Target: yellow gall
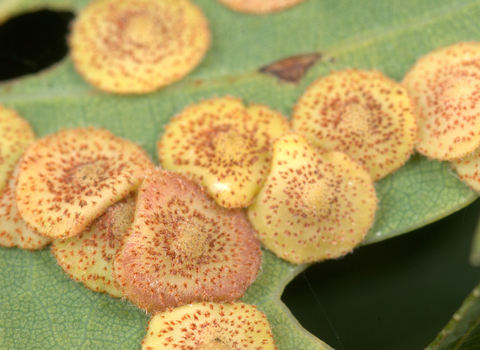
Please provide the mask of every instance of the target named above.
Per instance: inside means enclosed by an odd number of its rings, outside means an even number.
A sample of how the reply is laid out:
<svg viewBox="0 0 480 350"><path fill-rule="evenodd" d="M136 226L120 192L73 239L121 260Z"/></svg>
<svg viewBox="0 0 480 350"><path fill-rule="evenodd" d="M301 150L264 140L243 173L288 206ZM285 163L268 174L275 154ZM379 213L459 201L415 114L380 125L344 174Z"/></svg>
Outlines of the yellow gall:
<svg viewBox="0 0 480 350"><path fill-rule="evenodd" d="M34 141L35 135L29 123L24 119L15 111L0 105L0 192L6 185L7 181L15 166L27 146Z"/></svg>
<svg viewBox="0 0 480 350"><path fill-rule="evenodd" d="M294 6L304 1L305 0L217 0L221 3L234 11L252 14L264 14L281 11Z"/></svg>
<svg viewBox="0 0 480 350"><path fill-rule="evenodd" d="M403 83L412 99L418 120L417 151L432 159L449 160L461 158L474 151L480 144L480 43L474 42L464 42L438 49L419 59L407 73L404 78Z"/></svg>
<svg viewBox="0 0 480 350"><path fill-rule="evenodd" d="M165 132L158 143L160 163L164 169L177 171L187 174L206 188L208 192L219 205L228 208L240 208L248 206L265 181L271 161L271 145L275 139L289 131L289 125L287 119L279 113L265 106L256 104L245 106L239 98L223 97L203 101L185 108L179 115L175 116L165 128Z"/></svg>
<svg viewBox="0 0 480 350"><path fill-rule="evenodd" d="M113 264L115 256L119 250L132 223L134 214L136 193L132 193L125 198L109 207L103 215L97 219L83 232L76 236L63 240L54 240L51 251L58 263L71 278L82 283L88 288L97 292L103 292L115 297L122 297L123 294L113 275Z"/></svg>
<svg viewBox="0 0 480 350"><path fill-rule="evenodd" d="M272 167L265 184L247 211L250 222L257 231L261 242L270 250L278 256L293 263L299 264L340 257L349 252L360 243L373 223L377 204L377 199L373 182L368 172L342 152L318 150L300 135L288 134L274 142Z"/></svg>
<svg viewBox="0 0 480 350"><path fill-rule="evenodd" d="M456 170L459 178L471 188L475 191L480 193L480 146L472 153L462 158L453 160L451 162L452 167Z"/></svg>
<svg viewBox="0 0 480 350"><path fill-rule="evenodd" d="M145 169L154 167L145 151L137 144L115 136L107 130L91 128L79 128L77 129L64 129L36 141L26 150L21 162L16 196L19 212L28 225L42 235L56 239L72 237L82 232L111 205L123 198L138 187L143 178Z"/></svg>
<svg viewBox="0 0 480 350"><path fill-rule="evenodd" d="M0 246L7 247L18 247L23 249L34 250L40 249L51 243L52 239L38 234L38 233L28 227L18 211L16 201L16 189L18 180L19 166L19 162L10 177L6 186L0 196Z"/></svg>
<svg viewBox="0 0 480 350"><path fill-rule="evenodd" d="M210 44L210 32L206 18L200 9L189 0L96 0L83 9L74 23L69 41L72 59L77 70L88 82L99 89L109 92L123 94L151 92L170 84L184 77L200 63Z"/></svg>
<svg viewBox="0 0 480 350"><path fill-rule="evenodd" d="M241 302L233 303L196 303L168 310L154 315L150 321L147 330L147 334L142 343L142 350L162 350L185 349L212 350L247 349L256 350L277 350L270 325L265 314L252 305Z"/></svg>
<svg viewBox="0 0 480 350"><path fill-rule="evenodd" d="M217 205L202 188L187 178L177 173L159 170L155 170L145 178L138 191L138 196L132 228L114 262L115 277L123 292L125 297L141 308L151 313L157 312L189 303L202 301L231 302L241 298L258 274L261 263L260 243L243 210L228 210Z"/></svg>
<svg viewBox="0 0 480 350"><path fill-rule="evenodd" d="M414 149L417 130L416 119L410 99L405 88L396 82L389 79L379 72L375 71L363 71L351 69L335 72L318 79L308 87L295 106L292 118L292 127L298 132L319 148L344 152L367 169L374 180L379 180L399 168L408 160Z"/></svg>

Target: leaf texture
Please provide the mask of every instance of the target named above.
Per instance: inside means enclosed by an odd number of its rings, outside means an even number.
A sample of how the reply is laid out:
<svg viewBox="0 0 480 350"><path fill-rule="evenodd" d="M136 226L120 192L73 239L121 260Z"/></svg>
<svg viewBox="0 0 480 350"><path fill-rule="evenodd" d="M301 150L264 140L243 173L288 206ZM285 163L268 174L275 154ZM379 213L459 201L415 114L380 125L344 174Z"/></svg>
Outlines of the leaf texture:
<svg viewBox="0 0 480 350"><path fill-rule="evenodd" d="M470 0L421 1L409 0L378 2L368 1L309 0L286 11L266 16L251 16L232 12L213 0L195 0L209 18L213 39L211 48L201 65L186 78L155 93L142 96L117 96L101 92L89 86L76 72L69 58L40 73L0 84L0 103L14 108L31 123L40 137L66 127L89 126L105 127L117 135L140 143L156 161L156 142L168 120L189 104L215 96L231 95L242 98L246 102L264 103L288 116L298 98L312 81L332 70L353 67L363 69L377 69L399 81L417 58L436 48L460 41L479 40L480 1ZM127 302L91 292L62 273L47 249L39 252L32 252L1 248L0 253L0 349L139 349L149 316ZM457 179L449 165L415 155L403 168L379 182L376 186L380 202L375 224L364 243L372 243L404 233L439 219L471 203L478 196ZM284 286L307 266L294 266L265 251L261 275L248 291L243 300L266 312L271 323L280 350L314 350L331 348L303 329L280 300ZM262 68L287 58L316 52L319 58L296 84L283 81L272 75L263 73ZM15 14L44 7L78 11L89 1L85 0L4 0L0 4L0 23ZM478 337L478 324L468 334Z"/></svg>

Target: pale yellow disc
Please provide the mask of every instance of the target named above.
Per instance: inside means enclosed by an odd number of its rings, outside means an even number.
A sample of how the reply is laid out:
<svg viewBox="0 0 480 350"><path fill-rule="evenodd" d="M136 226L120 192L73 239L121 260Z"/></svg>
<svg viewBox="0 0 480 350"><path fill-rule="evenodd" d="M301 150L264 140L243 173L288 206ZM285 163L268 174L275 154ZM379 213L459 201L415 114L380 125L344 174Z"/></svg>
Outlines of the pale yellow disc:
<svg viewBox="0 0 480 350"><path fill-rule="evenodd" d="M243 210L226 209L217 205L200 186L184 176L174 172L157 170L146 176L139 189L134 218L131 230L115 258L114 266L116 279L126 298L139 307L150 313L154 313L189 303L204 301L221 302L231 302L240 299L258 275L261 265L261 252L260 243Z"/></svg>
<svg viewBox="0 0 480 350"><path fill-rule="evenodd" d="M320 78L308 87L295 106L292 121L293 128L308 139L316 146L324 149L342 151L365 167L371 173L373 180L379 180L399 168L408 160L414 149L417 129L413 107L405 89L398 83L385 77L382 73L375 71L363 71L351 69L335 72Z"/></svg>
<svg viewBox="0 0 480 350"><path fill-rule="evenodd" d="M407 89L413 101L418 121L418 137L417 150L428 157L443 160L450 160L462 157L474 151L480 144L480 43L472 42L468 43L459 43L434 51L419 59L406 75L403 84Z"/></svg>
<svg viewBox="0 0 480 350"><path fill-rule="evenodd" d="M239 208L248 206L265 181L270 166L271 156L271 145L274 140L289 131L289 125L287 119L277 112L263 105L256 105L244 106L241 100L231 97L225 97L206 100L188 107L170 121L158 145L160 161L163 168L188 174L203 185L219 205L229 208Z"/></svg>
<svg viewBox="0 0 480 350"><path fill-rule="evenodd" d="M349 252L360 243L373 223L377 204L377 198L371 177L364 169L342 152L322 152L315 149L302 135L290 134L278 139L274 144L272 167L265 184L247 211L249 219L256 230L262 243L279 257L297 264L319 261L342 256Z"/></svg>
<svg viewBox="0 0 480 350"><path fill-rule="evenodd" d="M69 40L73 62L77 70L89 83L102 90L121 94L150 92L183 78L200 63L210 44L210 33L207 20L201 10L189 0L96 0L82 10L72 28L72 33Z"/></svg>
<svg viewBox="0 0 480 350"><path fill-rule="evenodd" d="M187 305L156 314L151 320L147 329L147 334L142 343L142 350L197 349L210 350L250 349L277 350L269 322L265 314L254 306L240 302L233 303L197 303Z"/></svg>

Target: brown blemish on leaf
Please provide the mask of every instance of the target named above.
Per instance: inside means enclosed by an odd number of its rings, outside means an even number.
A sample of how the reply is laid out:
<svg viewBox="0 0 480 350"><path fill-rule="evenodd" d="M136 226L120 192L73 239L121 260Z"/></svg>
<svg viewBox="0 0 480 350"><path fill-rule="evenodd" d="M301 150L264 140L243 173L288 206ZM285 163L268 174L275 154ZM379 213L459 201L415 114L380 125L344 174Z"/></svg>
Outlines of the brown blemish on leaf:
<svg viewBox="0 0 480 350"><path fill-rule="evenodd" d="M403 83L412 99L418 120L417 150L428 157L443 160L451 160L461 158L474 151L480 144L480 43L475 42L457 43L450 46L438 49L419 59L405 76Z"/></svg>
<svg viewBox="0 0 480 350"><path fill-rule="evenodd" d="M271 154L271 145L275 139L289 131L289 124L286 118L279 113L263 105L255 105L245 106L240 99L228 97L210 99L187 107L166 125L164 134L157 145L161 164L164 169L186 173L202 184L219 205L229 208L241 208L249 205L265 180L270 166Z"/></svg>
<svg viewBox="0 0 480 350"><path fill-rule="evenodd" d="M20 161L18 163L13 173L12 173L4 190L0 195L0 246L9 247L17 246L23 249L34 250L41 249L52 241L52 239L40 235L28 227L18 212L15 193L18 180L19 167Z"/></svg>
<svg viewBox="0 0 480 350"><path fill-rule="evenodd" d="M147 93L174 82L184 77L200 63L210 44L210 34L207 19L199 8L188 0L98 0L92 2L82 10L72 28L72 34L69 41L72 59L77 70L90 84L104 91L123 94L134 93Z"/></svg>
<svg viewBox="0 0 480 350"><path fill-rule="evenodd" d="M373 223L377 202L374 186L369 174L345 154L340 152L328 152L317 150L303 136L290 134L282 137L274 143L272 167L266 182L247 211L249 219L256 230L262 243L278 256L291 262L298 264L340 257L349 252L360 243Z"/></svg>
<svg viewBox="0 0 480 350"><path fill-rule="evenodd" d="M143 178L144 170L154 167L146 153L138 144L115 136L105 129L80 128L59 131L35 142L26 150L21 162L17 190L17 203L19 211L28 225L44 236L55 238L66 238L74 236L83 231L110 206L138 187Z"/></svg>
<svg viewBox="0 0 480 350"><path fill-rule="evenodd" d="M240 302L235 303L197 303L168 310L157 314L150 320L146 336L142 343L142 350L162 350L185 349L213 350L248 349L277 350L269 322L265 314L260 311L254 306Z"/></svg>
<svg viewBox="0 0 480 350"><path fill-rule="evenodd" d="M124 293L125 297L141 308L151 312L156 312L193 302L204 301L226 302L239 299L257 276L261 262L260 246L255 233L242 210L229 210L219 207L206 193L203 189L190 180L179 174L160 170L156 170L146 177L140 188L132 228L115 260L115 276Z"/></svg>
<svg viewBox="0 0 480 350"><path fill-rule="evenodd" d="M218 1L231 9L235 11L252 14L266 14L285 10L300 3L305 0L218 0Z"/></svg>
<svg viewBox="0 0 480 350"><path fill-rule="evenodd" d="M314 53L310 54L306 54L289 57L273 63L260 69L260 72L273 75L283 81L294 83L299 83L300 81L305 75L309 68L310 68L323 56L319 53Z"/></svg>
<svg viewBox="0 0 480 350"><path fill-rule="evenodd" d="M413 152L417 133L416 118L413 112L413 107L406 90L398 83L385 77L381 72L350 69L332 73L313 82L299 99L294 108L292 119L292 127L299 133L304 136L317 147L328 150L334 150L344 152L367 169L374 180L379 180L402 166L409 158Z"/></svg>
<svg viewBox="0 0 480 350"><path fill-rule="evenodd" d="M126 234L132 223L134 214L135 206L136 193L134 192L122 200L109 207L103 215L94 221L90 227L85 231L74 237L69 238L65 240L55 240L52 246L51 252L57 260L59 264L70 277L75 280L83 283L87 287L96 292L103 292L115 297L121 297L123 294L116 281L113 276L113 262L115 256L122 245Z"/></svg>

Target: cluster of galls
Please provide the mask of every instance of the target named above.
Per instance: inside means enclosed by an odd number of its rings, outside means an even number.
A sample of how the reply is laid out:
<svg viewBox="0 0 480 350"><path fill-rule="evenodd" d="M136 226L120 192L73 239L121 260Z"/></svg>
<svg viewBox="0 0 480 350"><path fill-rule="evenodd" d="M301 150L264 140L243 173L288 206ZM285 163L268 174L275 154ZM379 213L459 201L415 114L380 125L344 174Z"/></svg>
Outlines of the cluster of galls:
<svg viewBox="0 0 480 350"><path fill-rule="evenodd" d="M187 107L170 121L158 143L159 158L163 168L185 174L204 186L219 205L228 208L244 208L263 245L278 256L296 264L315 262L345 255L360 243L373 223L377 204L374 182L399 168L410 156L413 150L416 130L416 123L411 104L404 88L377 72L347 71L334 73L313 83L299 99L290 122L282 115L266 106L256 104L245 107L239 99L228 97L210 99Z"/></svg>
<svg viewBox="0 0 480 350"><path fill-rule="evenodd" d="M290 122L277 112L260 105L243 106L240 100L230 97L214 98L187 107L168 124L158 144L160 163L165 168L183 173L202 184L219 205L229 208L244 208L262 243L279 257L298 264L339 257L349 252L360 243L373 223L377 204L374 183L400 168L416 150L430 158L451 161L460 178L475 190L480 191L480 126L479 79L480 45L476 43L460 43L436 51L420 59L408 73L402 83L395 82L377 71L363 71L352 69L334 72L313 82L294 106Z"/></svg>
<svg viewBox="0 0 480 350"><path fill-rule="evenodd" d="M17 246L27 249L39 249L52 242L52 253L68 275L93 290L128 299L149 313L175 315L177 306L190 304L189 309L207 307L231 310L219 318L195 315L189 322L193 325L210 323L208 328L213 337L192 335L189 342L228 347L241 342L274 350L276 344L264 315L251 306L236 302L256 278L261 265L260 243L244 212L238 209L226 209L217 205L200 186L180 174L155 168L145 151L135 143L122 139L103 129L85 128L62 130L35 141L28 124L12 111L3 110L11 121L2 140L2 148L19 162L12 173L12 165L4 170L11 174L8 184L1 197L0 244L8 247ZM245 333L241 336L230 337L227 331L232 328L245 327ZM28 138L11 126L16 123L30 131ZM167 337L175 348L176 343L171 336ZM256 331L259 325L263 328L261 334ZM247 331L248 327L255 329L250 335ZM155 333L154 328L150 327L149 334ZM157 338L156 346L163 346Z"/></svg>
<svg viewBox="0 0 480 350"><path fill-rule="evenodd" d="M164 170L156 168L141 147L100 128L63 130L36 141L30 128L13 110L0 109L3 168L0 172L6 186L0 199L0 245L37 249L53 241L52 252L69 275L94 290L125 298L151 313L159 313L152 320L143 348L186 348L203 344L204 348L228 348L233 344L243 344L252 348L276 348L263 314L243 303L227 304L238 300L257 276L261 262L260 241L279 257L298 264L339 257L354 249L362 240L373 223L377 204L374 183L402 166L416 149L427 157L452 161L460 177L476 190L480 190L479 155L480 136L479 77L480 46L476 43L460 43L436 51L420 59L400 85L376 71L345 70L333 73L314 82L297 102L290 122L279 113L263 105L246 106L238 99L230 97L209 99L187 107L168 124L158 144L160 162ZM241 340L230 330L245 326ZM200 321L208 330L196 328Z"/></svg>

